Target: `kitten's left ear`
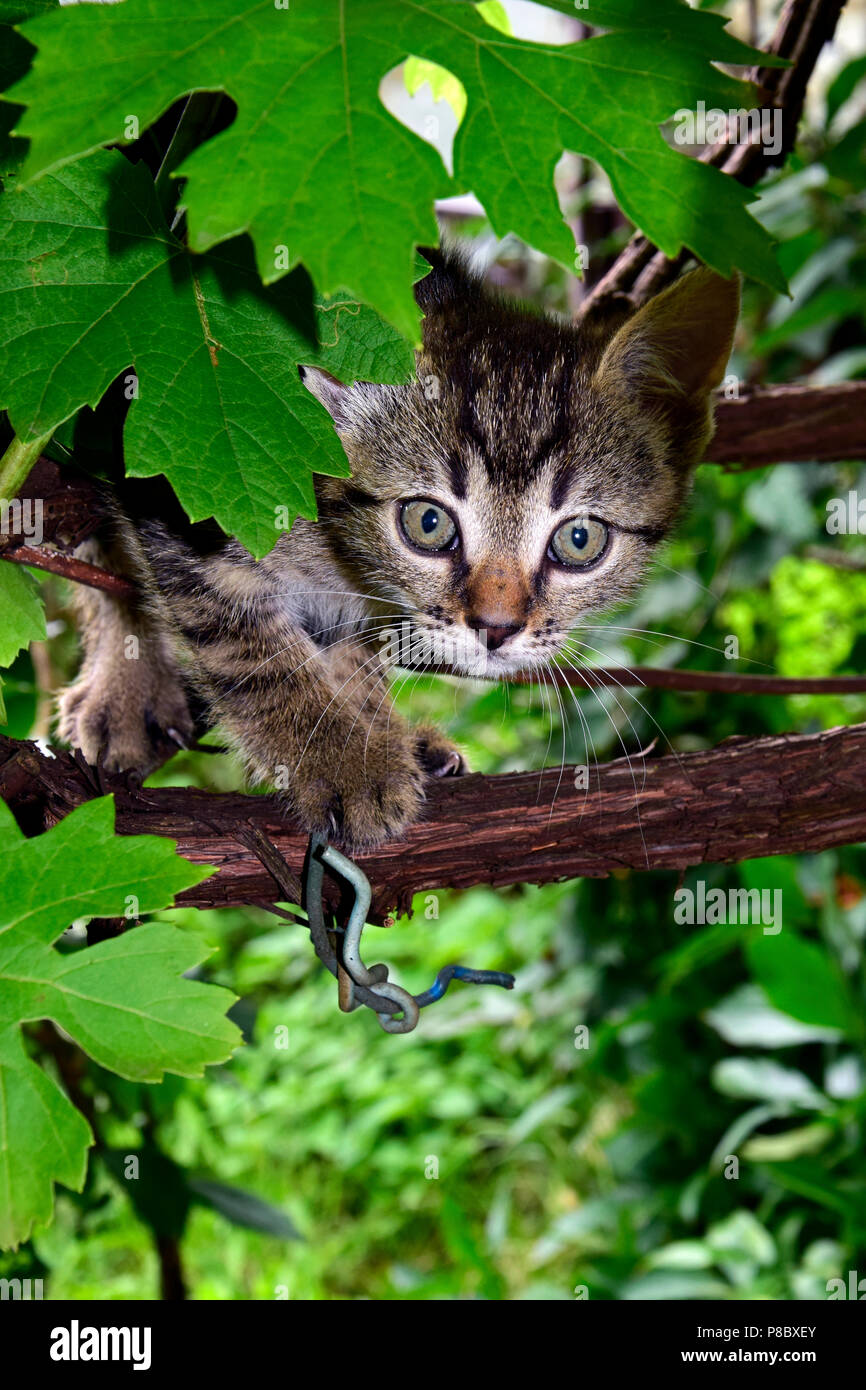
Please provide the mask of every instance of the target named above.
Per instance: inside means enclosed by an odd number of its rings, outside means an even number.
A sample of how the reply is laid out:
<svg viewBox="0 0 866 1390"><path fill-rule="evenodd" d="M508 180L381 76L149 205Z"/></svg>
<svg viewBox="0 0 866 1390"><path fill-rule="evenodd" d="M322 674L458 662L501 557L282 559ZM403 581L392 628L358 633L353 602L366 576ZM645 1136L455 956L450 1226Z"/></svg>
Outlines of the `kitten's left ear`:
<svg viewBox="0 0 866 1390"><path fill-rule="evenodd" d="M727 279L703 267L690 272L641 308L615 334L605 350L594 377L594 385L603 392L633 401L666 428L670 444L691 454L699 452L709 440L711 428L711 392L721 383L732 347L740 303L740 277Z"/></svg>
<svg viewBox="0 0 866 1390"><path fill-rule="evenodd" d="M307 366L299 366L298 371L304 385L325 408L331 416L338 434L347 422L348 414L348 400L351 388L341 382L325 369Z"/></svg>

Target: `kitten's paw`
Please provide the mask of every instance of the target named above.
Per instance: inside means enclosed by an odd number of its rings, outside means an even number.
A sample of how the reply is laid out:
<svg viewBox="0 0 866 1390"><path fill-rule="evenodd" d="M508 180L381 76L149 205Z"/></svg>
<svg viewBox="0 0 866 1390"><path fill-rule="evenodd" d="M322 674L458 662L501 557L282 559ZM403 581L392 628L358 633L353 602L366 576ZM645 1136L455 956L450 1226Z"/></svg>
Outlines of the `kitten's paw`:
<svg viewBox="0 0 866 1390"><path fill-rule="evenodd" d="M123 672L112 671L112 679L98 666L95 671L86 672L60 696L58 734L62 739L79 749L88 763L103 766L109 773L133 770L145 774L164 761L170 752L189 745L195 739L195 727L182 686L166 672L152 672L144 680L137 672L131 679Z"/></svg>
<svg viewBox="0 0 866 1390"><path fill-rule="evenodd" d="M419 817L424 798L425 773L416 754L412 735L394 738L393 730L390 738L370 739L365 749L363 737L348 746L338 768L324 768L312 757L311 765L292 788L293 809L305 825L330 839L350 853L374 847L386 841L397 838Z"/></svg>
<svg viewBox="0 0 866 1390"><path fill-rule="evenodd" d="M435 726L419 726L414 731L417 755L422 767L428 776L436 778L463 775L469 771L467 761L459 749Z"/></svg>

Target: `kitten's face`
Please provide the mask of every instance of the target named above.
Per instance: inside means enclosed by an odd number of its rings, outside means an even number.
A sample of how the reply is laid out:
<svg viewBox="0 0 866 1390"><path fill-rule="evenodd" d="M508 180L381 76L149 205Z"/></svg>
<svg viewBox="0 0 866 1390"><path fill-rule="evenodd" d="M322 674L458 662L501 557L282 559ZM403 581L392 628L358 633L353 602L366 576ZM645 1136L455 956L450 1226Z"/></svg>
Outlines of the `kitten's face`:
<svg viewBox="0 0 866 1390"><path fill-rule="evenodd" d="M480 437L455 443L453 400L427 401L423 388L367 388L365 421L343 436L354 471L346 511L323 504L361 588L382 593L393 611L405 609L414 633L428 634L427 651L419 641L416 648L420 662L450 662L470 674L503 674L529 668L552 656L585 616L627 595L636 585L650 554L675 512L683 487L671 470L653 463L651 442L631 436L620 421L609 419L601 426L602 404L584 401L586 424L557 443L542 437L545 428L526 430L533 392L516 381L515 421L502 424L508 440L496 459Z"/></svg>
<svg viewBox="0 0 866 1390"><path fill-rule="evenodd" d="M349 390L320 376L308 384L330 408L353 471L350 483L330 479L320 485L321 515L328 523L329 543L360 588L383 595L383 609L405 613L413 636L412 664L449 663L468 674L504 675L548 661L586 617L633 592L656 545L672 526L688 486L690 469L709 435L708 387L697 399L678 386L639 335L618 333L608 347L570 328L496 303L464 283L460 294L442 295L426 308L425 345L416 380L403 388L360 384ZM665 401L647 400L643 387L652 377Z"/></svg>

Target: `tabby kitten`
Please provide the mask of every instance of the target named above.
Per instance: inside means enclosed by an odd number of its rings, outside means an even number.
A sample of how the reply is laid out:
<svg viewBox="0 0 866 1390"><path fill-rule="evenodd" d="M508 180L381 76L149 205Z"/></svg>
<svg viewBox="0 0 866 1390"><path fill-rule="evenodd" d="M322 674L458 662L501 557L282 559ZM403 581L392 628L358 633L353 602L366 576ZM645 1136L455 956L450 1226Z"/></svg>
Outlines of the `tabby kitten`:
<svg viewBox="0 0 866 1390"><path fill-rule="evenodd" d="M342 384L321 369L301 369L305 384L329 412L352 467L351 479L316 478L320 521L299 520L260 563L212 526L185 527L119 510L96 558L136 580L144 597L131 607L97 590L80 594L85 659L79 679L61 698L60 735L108 769L152 769L170 741L184 745L199 723L219 724L240 751L251 776L284 790L289 808L305 825L355 850L398 836L421 815L427 778L463 772L461 753L435 729L409 727L388 701L384 634L397 630L427 644L431 658L450 637L464 672L502 676L548 662L584 616L628 595L674 522L712 429L711 398L728 361L738 310L739 284L698 268L634 314L605 329L546 318L491 294L454 253L430 252L431 273L416 286L425 321L416 378L405 385Z"/></svg>

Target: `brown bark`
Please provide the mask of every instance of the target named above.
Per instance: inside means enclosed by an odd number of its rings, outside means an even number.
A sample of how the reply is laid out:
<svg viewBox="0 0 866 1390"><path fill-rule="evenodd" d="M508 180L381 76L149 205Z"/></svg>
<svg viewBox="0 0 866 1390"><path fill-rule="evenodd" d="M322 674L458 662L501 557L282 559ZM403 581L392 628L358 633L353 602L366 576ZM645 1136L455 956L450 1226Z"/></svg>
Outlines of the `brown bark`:
<svg viewBox="0 0 866 1390"><path fill-rule="evenodd" d="M133 597L136 592L135 586L129 581L104 569L70 555L26 545L20 545L5 549L0 548L0 559L38 569L87 586L92 587L125 599Z"/></svg>
<svg viewBox="0 0 866 1390"><path fill-rule="evenodd" d="M188 1297L183 1267L180 1241L177 1237L163 1235L153 1232L152 1236L160 1267L160 1299L164 1301L183 1301Z"/></svg>
<svg viewBox="0 0 866 1390"><path fill-rule="evenodd" d="M821 387L798 385L780 385L744 390L739 399L720 399L716 406L716 432L707 452L706 461L752 468L783 461L790 462L859 460L866 458L866 380Z"/></svg>
<svg viewBox="0 0 866 1390"><path fill-rule="evenodd" d="M752 675L736 672L708 672L635 666L630 668L592 668L585 673L557 668L548 671L546 682L541 682L530 675L510 676L507 683L523 685L553 683L562 688L635 687L657 688L687 692L766 695L821 694L852 694L866 692L866 675L819 678Z"/></svg>
<svg viewBox="0 0 866 1390"><path fill-rule="evenodd" d="M866 724L813 734L731 739L708 751L646 759L639 756L588 769L588 788L575 785L575 769L446 779L431 785L425 817L400 840L356 857L374 887L371 920L381 920L391 909L406 910L414 893L484 883L501 886L607 874L622 869L681 869L706 862L734 862L765 855L813 852L866 839ZM283 817L277 797L221 794L186 788L143 790L130 778L107 779L101 788L93 772L66 753L48 759L31 744L0 739L0 791L29 833L36 833L103 789L115 792L119 833L164 835L176 840L179 852L195 862L216 865L218 874L180 896L180 902L199 907L271 903L281 895L253 850L238 837L251 825L269 837L283 856L300 900L300 874L309 839L299 826Z"/></svg>

